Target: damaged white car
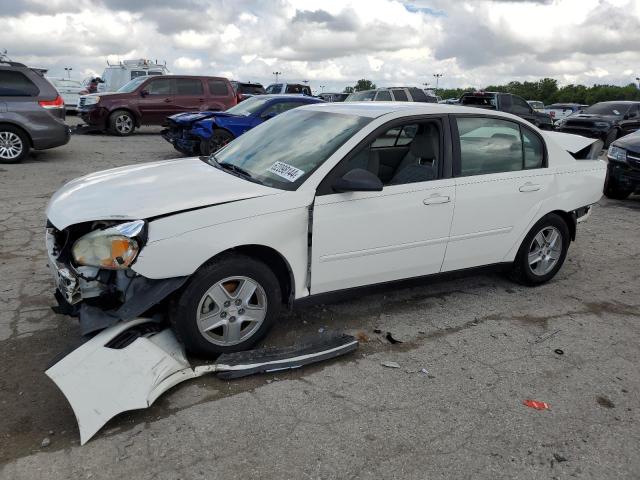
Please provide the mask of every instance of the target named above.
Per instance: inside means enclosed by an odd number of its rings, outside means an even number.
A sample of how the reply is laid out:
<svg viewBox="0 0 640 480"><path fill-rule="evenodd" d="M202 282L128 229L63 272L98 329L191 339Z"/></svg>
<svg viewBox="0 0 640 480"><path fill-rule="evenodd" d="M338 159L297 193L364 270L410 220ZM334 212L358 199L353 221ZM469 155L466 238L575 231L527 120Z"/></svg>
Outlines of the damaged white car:
<svg viewBox="0 0 640 480"><path fill-rule="evenodd" d="M166 315L189 352L207 356L250 348L277 321L279 309L305 297L355 287L493 264L507 264L516 280L532 286L548 281L560 270L578 225L602 194L607 165L596 159L602 145L588 138L542 131L513 115L437 104L353 103L306 106L287 112L249 131L209 157L182 159L135 165L96 173L71 181L54 195L48 207L47 248L57 287L58 311L80 317L83 334L141 316Z"/></svg>

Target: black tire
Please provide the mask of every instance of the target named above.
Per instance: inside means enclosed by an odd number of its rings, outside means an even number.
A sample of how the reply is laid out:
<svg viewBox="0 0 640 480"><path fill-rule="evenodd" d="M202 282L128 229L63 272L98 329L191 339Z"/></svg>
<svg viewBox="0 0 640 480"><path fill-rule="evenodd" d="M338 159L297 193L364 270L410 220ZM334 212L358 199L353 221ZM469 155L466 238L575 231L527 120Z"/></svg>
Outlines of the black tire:
<svg viewBox="0 0 640 480"><path fill-rule="evenodd" d="M225 130L219 129L215 129L213 135L208 141L202 141L201 146L202 155L208 156L215 152L224 146L235 138L231 133Z"/></svg>
<svg viewBox="0 0 640 480"><path fill-rule="evenodd" d="M604 144L604 148L607 149L610 145L612 143L618 138L618 131L614 128L608 132L605 138Z"/></svg>
<svg viewBox="0 0 640 480"><path fill-rule="evenodd" d="M6 164L19 163L27 156L30 150L30 142L28 136L20 129L9 125L0 126L0 164Z"/></svg>
<svg viewBox="0 0 640 480"><path fill-rule="evenodd" d="M189 352L198 356L211 357L224 353L240 351L249 349L265 336L277 319L282 303L280 284L272 270L263 263L251 257L239 254L230 254L212 260L203 266L193 275L179 295L173 302L170 311L170 321L178 337L182 341ZM200 331L198 324L198 319L200 304L208 290L221 281L230 277L246 277L257 283L266 297L266 315L262 321L249 336L238 343L231 345L222 345L214 343L207 334ZM235 314L230 311L229 315L238 315L238 319L242 318L238 310ZM228 316L227 320L232 321L233 316ZM240 328L245 323L240 319ZM250 323L247 328L252 328Z"/></svg>
<svg viewBox="0 0 640 480"><path fill-rule="evenodd" d="M523 241L520 247L517 255L512 265L510 275L513 280L524 285L533 286L542 284L548 281L555 276L564 263L571 240L569 227L563 218L556 214L548 214L537 222L531 229ZM555 228L557 232L561 235L561 251L559 257L551 270L541 275L535 272L529 262L529 254L536 236L544 230L551 227Z"/></svg>
<svg viewBox="0 0 640 480"><path fill-rule="evenodd" d="M114 135L119 136L129 136L135 131L136 125L135 118L132 113L126 110L116 110L109 115L109 132Z"/></svg>

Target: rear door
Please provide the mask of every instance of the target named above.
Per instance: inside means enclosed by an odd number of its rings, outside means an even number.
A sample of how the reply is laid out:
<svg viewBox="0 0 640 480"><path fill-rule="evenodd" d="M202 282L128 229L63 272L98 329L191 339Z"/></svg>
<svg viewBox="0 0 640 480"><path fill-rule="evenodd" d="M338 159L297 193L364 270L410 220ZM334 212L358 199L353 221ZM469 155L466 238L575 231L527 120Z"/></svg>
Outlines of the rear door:
<svg viewBox="0 0 640 480"><path fill-rule="evenodd" d="M174 113L193 111L199 111L205 109L206 105L205 100L205 93L203 80L199 78L185 78L175 78L175 92L173 104L174 106Z"/></svg>
<svg viewBox="0 0 640 480"><path fill-rule="evenodd" d="M174 113L173 98L173 79L158 77L145 82L138 91L139 93L136 99L141 117L141 123L147 125L158 125L163 124L168 116Z"/></svg>
<svg viewBox="0 0 640 480"><path fill-rule="evenodd" d="M492 116L452 116L451 124L454 150L454 174L456 178L456 202L450 238L442 270L449 271L508 261L507 255L518 246L530 223L553 188L554 180L553 172L547 167L546 150L542 137L521 123L494 117Z"/></svg>
<svg viewBox="0 0 640 480"><path fill-rule="evenodd" d="M205 110L218 109L225 110L235 104L233 101L234 93L230 87L232 86L222 79L215 79L207 79L207 84L209 95L205 103L204 108ZM238 93L242 93L242 86L238 84Z"/></svg>

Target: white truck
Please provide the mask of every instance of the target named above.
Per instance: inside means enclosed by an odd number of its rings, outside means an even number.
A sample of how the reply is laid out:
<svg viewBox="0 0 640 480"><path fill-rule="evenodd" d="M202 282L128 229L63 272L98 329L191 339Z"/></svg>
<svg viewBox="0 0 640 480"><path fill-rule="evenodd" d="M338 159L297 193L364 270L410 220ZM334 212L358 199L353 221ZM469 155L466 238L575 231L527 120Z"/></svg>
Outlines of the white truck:
<svg viewBox="0 0 640 480"><path fill-rule="evenodd" d="M145 59L139 59L135 60L125 60L113 65L108 63L101 77L104 83L98 83L98 92L114 92L133 79L141 76L156 75L164 75L170 73L165 64L160 64L156 61Z"/></svg>

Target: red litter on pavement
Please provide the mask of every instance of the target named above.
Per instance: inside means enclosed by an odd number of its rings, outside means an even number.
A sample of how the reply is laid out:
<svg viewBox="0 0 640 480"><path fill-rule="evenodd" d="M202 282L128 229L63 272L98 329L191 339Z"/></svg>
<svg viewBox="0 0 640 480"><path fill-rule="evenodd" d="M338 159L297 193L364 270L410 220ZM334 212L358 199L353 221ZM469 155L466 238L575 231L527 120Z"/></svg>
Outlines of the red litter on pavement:
<svg viewBox="0 0 640 480"><path fill-rule="evenodd" d="M528 407L533 408L537 410L548 410L550 409L550 405L548 403L534 400L523 400L523 404Z"/></svg>

